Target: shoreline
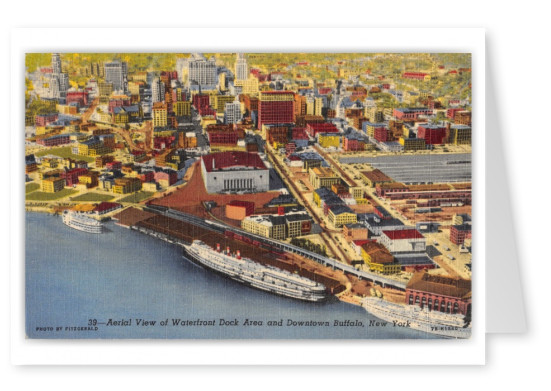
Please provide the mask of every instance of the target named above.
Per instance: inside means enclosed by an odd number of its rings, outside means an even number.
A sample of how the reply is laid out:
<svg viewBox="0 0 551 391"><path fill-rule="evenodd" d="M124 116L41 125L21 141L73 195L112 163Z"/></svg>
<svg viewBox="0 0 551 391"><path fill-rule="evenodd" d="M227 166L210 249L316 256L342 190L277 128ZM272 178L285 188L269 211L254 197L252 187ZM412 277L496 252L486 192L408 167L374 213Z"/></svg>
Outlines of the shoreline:
<svg viewBox="0 0 551 391"><path fill-rule="evenodd" d="M346 290L337 294L331 294L334 298L342 302L361 307L362 296L355 295L350 292L350 284L347 284ZM62 207L56 208L51 206L37 205L25 205L25 213L29 212L34 213L38 213L50 215L56 215L60 209L67 209ZM149 235L159 240L164 241L168 243L179 245L179 244L173 241L166 239L166 240L161 237L157 237ZM124 224L119 223L111 216L111 220L115 221L116 225L124 228L131 229L131 227ZM114 215L121 212L120 210L113 213ZM141 232L137 231L143 234L145 234Z"/></svg>

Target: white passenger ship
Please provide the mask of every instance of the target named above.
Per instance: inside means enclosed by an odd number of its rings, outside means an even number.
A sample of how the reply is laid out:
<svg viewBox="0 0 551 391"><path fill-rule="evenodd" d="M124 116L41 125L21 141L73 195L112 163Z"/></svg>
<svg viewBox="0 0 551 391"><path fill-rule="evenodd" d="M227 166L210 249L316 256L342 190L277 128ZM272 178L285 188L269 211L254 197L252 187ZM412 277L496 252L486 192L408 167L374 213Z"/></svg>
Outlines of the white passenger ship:
<svg viewBox="0 0 551 391"><path fill-rule="evenodd" d="M301 300L316 302L324 300L328 298L326 287L322 284L292 273L270 266L261 265L248 258L241 258L239 251L233 256L227 247L226 252L220 252L220 246L215 250L200 240L194 240L191 245L184 245L184 254L192 261L200 265L229 277L237 281L259 289L280 295Z"/></svg>
<svg viewBox="0 0 551 391"><path fill-rule="evenodd" d="M390 322L388 326L407 327L429 333L451 338L469 338L471 335L471 327L466 325L465 318L462 314L450 314L437 311L429 311L426 307L423 309L416 305L409 305L392 303L378 297L367 297L362 300L362 306L370 313L383 320Z"/></svg>
<svg viewBox="0 0 551 391"><path fill-rule="evenodd" d="M81 213L74 211L66 210L63 212L62 219L63 223L72 228L88 233L99 234L103 232L103 228L102 223L98 221Z"/></svg>

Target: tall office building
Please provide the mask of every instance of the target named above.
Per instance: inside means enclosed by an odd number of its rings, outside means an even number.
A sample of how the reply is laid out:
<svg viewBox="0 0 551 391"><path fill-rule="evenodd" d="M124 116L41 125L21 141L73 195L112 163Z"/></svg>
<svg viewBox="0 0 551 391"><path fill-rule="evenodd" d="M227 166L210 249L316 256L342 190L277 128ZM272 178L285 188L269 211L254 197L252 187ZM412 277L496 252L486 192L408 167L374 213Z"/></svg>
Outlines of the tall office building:
<svg viewBox="0 0 551 391"><path fill-rule="evenodd" d="M65 97L66 93L69 88L69 78L67 73L62 73L61 57L59 53L53 53L51 61L52 72L49 76L49 97L54 98L58 98Z"/></svg>
<svg viewBox="0 0 551 391"><path fill-rule="evenodd" d="M62 68L60 54L58 53L53 53L52 56L51 63L53 72L51 73L55 74L59 74L62 72Z"/></svg>
<svg viewBox="0 0 551 391"><path fill-rule="evenodd" d="M126 94L127 90L127 63L125 62L114 61L109 63L105 63L104 66L105 81L113 84L113 91L121 91Z"/></svg>
<svg viewBox="0 0 551 391"><path fill-rule="evenodd" d="M217 66L214 58L207 59L201 54L194 53L188 60L188 86L192 89L195 85L203 89L215 89L218 82L217 75Z"/></svg>
<svg viewBox="0 0 551 391"><path fill-rule="evenodd" d="M290 91L264 91L260 93L258 130L261 129L263 124L279 124L294 123L294 92Z"/></svg>
<svg viewBox="0 0 551 391"><path fill-rule="evenodd" d="M165 100L165 85L159 78L155 78L152 83L151 90L152 88L152 102L161 102Z"/></svg>
<svg viewBox="0 0 551 391"><path fill-rule="evenodd" d="M229 124L235 124L241 121L242 120L241 103L237 100L233 101L235 102L227 103L225 105L225 109L224 118L226 123Z"/></svg>
<svg viewBox="0 0 551 391"><path fill-rule="evenodd" d="M58 75L51 73L53 74L47 74L45 78L46 79L47 87L46 92L47 90L46 97L56 99L60 98L61 94L60 93L59 79Z"/></svg>
<svg viewBox="0 0 551 391"><path fill-rule="evenodd" d="M236 80L247 80L248 78L249 71L247 61L242 53L238 53L236 62L235 67L235 76Z"/></svg>

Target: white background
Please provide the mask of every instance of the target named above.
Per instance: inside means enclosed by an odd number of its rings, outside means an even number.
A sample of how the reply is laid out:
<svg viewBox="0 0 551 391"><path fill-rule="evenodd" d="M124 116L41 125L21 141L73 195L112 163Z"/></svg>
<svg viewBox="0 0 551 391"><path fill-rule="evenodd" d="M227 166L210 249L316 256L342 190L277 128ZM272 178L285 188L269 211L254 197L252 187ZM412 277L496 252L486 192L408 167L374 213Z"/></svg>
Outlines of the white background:
<svg viewBox="0 0 551 391"><path fill-rule="evenodd" d="M544 388L548 385L549 311L546 296L549 277L547 247L550 217L545 191L548 186L548 121L546 117L549 90L549 14L537 2L523 1L508 5L465 0L448 4L443 2L399 1L371 3L359 1L301 4L297 1L278 1L265 6L257 2L197 2L185 5L183 1L121 4L98 0L79 7L75 1L4 4L1 23L3 48L1 62L3 109L9 109L9 35L11 27L143 27L243 27L485 27L487 31L487 62L496 82L495 89L506 156L509 160L507 167L511 188L520 258L520 271L525 294L529 333L521 336L488 336L487 341L487 367L455 367L249 368L132 368L125 367L93 368L11 367L9 361L9 329L7 320L0 324L1 341L6 343L1 370L7 374L2 380L13 383L12 388L67 389L71 387L82 389L126 387L160 389L167 387L237 388L290 388L297 383L312 388L359 387L365 389L390 388L463 390L470 387L492 387L506 390L524 388L539 381ZM2 288L5 320L8 314L9 271L4 266ZM2 214L6 239L8 234L8 198L5 190ZM3 111L4 136L10 132L7 110ZM2 167L7 170L9 159L5 148L2 157ZM4 242L2 262L7 265L8 245Z"/></svg>

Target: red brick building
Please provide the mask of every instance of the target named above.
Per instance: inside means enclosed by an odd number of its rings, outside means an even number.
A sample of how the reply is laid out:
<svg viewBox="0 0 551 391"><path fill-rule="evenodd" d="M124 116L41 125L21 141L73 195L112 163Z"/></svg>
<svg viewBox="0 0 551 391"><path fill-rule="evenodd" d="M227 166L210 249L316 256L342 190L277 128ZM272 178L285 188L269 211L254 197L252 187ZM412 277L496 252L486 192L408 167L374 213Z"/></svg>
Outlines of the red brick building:
<svg viewBox="0 0 551 391"><path fill-rule="evenodd" d="M434 110L427 108L395 108L393 111L393 116L398 120L408 120L410 121L417 120L420 115L432 115Z"/></svg>
<svg viewBox="0 0 551 391"><path fill-rule="evenodd" d="M79 183L78 177L82 175L88 174L88 170L84 168L74 168L66 171L61 172L60 177L65 179L66 183L66 186L71 186L75 185Z"/></svg>
<svg viewBox="0 0 551 391"><path fill-rule="evenodd" d="M464 243L465 239L470 238L471 238L471 225L469 224L463 224L461 225L455 225L451 226L450 231L450 241L456 245L460 245Z"/></svg>
<svg viewBox="0 0 551 391"><path fill-rule="evenodd" d="M442 126L438 126L427 124L421 124L418 128L417 138L425 139L425 143L428 145L436 145L443 144L445 140L447 131L446 127Z"/></svg>
<svg viewBox="0 0 551 391"><path fill-rule="evenodd" d="M334 124L325 122L323 123L308 123L306 126L306 131L311 137L315 137L317 134L322 133L338 133L339 131L337 127Z"/></svg>
<svg viewBox="0 0 551 391"><path fill-rule="evenodd" d="M206 131L209 141L210 145L236 145L239 139L244 139L244 132L243 128L237 127L231 124L227 124L223 125L219 124L212 124L207 126Z"/></svg>
<svg viewBox="0 0 551 391"><path fill-rule="evenodd" d="M60 134L62 135L57 135L45 138L39 139L35 142L38 144L50 147L64 144L68 144L71 142L70 137L69 135L65 134Z"/></svg>
<svg viewBox="0 0 551 391"><path fill-rule="evenodd" d="M273 124L294 123L294 92L288 91L264 91L260 93L258 129L260 129L265 124Z"/></svg>
<svg viewBox="0 0 551 391"><path fill-rule="evenodd" d="M72 103L76 103L80 106L78 107L88 106L89 101L88 92L84 91L70 91L66 93L66 104L68 105Z"/></svg>
<svg viewBox="0 0 551 391"><path fill-rule="evenodd" d="M203 94L197 94L193 96L192 103L195 108L199 111L202 109L208 108L210 103L209 102L209 95Z"/></svg>
<svg viewBox="0 0 551 391"><path fill-rule="evenodd" d="M39 114L35 116L35 125L38 126L45 126L50 123L57 121L58 117L59 116L55 113L51 113L53 114Z"/></svg>
<svg viewBox="0 0 551 391"><path fill-rule="evenodd" d="M384 127L378 127L374 129L374 137L377 141L381 142L385 142L388 141L388 129L387 129Z"/></svg>
<svg viewBox="0 0 551 391"><path fill-rule="evenodd" d="M438 275L433 275L423 272L418 272L411 278L406 287L406 303L410 305L417 305L423 308L427 306L429 310L455 314L457 313L465 315L470 314L471 310L472 297L471 292L471 281L462 279L456 279L449 277Z"/></svg>

